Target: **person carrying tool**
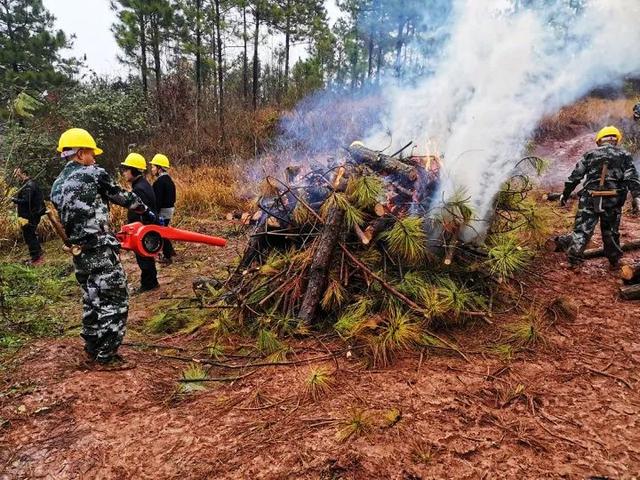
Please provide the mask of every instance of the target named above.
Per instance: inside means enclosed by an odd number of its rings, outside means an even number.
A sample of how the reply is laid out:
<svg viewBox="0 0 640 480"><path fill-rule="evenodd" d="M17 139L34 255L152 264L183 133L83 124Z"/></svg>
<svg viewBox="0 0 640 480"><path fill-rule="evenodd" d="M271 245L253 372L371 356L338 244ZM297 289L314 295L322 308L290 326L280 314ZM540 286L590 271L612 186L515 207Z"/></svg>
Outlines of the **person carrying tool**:
<svg viewBox="0 0 640 480"><path fill-rule="evenodd" d="M170 163L168 157L163 154L156 154L151 161L151 170L152 174L156 179L153 184L153 190L155 194L157 208L159 217L164 219L164 225L168 227L175 213L176 191L176 187L171 177L167 171L170 167ZM165 240L163 244L163 249L162 256L159 262L166 265L171 264L175 253L172 244L169 240Z"/></svg>
<svg viewBox="0 0 640 480"><path fill-rule="evenodd" d="M612 268L617 267L622 256L619 240L619 227L623 208L629 190L633 196L632 210L634 214L640 213L640 180L631 156L624 150L618 146L622 139L622 134L616 127L608 126L599 131L596 137L597 148L586 153L578 163L565 184L564 190L560 198L560 204L565 207L572 192L584 178L583 190L580 195L578 210L576 214L573 233L568 251L568 258L570 266L578 266L582 261L582 256L599 220L605 255L608 259Z"/></svg>
<svg viewBox="0 0 640 480"><path fill-rule="evenodd" d="M132 364L125 362L117 352L125 335L128 313L127 279L119 258L120 245L109 225L109 201L140 214L147 223L155 223L158 217L134 193L128 192L118 185L104 169L96 165L95 156L103 153L87 130L72 128L61 135L57 150L68 162L54 182L51 192L51 200L58 211L67 242L77 254L73 259L76 277L83 291L83 326L81 335L85 342L85 351L92 364L107 369L129 368Z"/></svg>
<svg viewBox="0 0 640 480"><path fill-rule="evenodd" d="M143 174L147 167L146 162L143 156L137 153L130 153L121 164L124 167L123 172L124 179L132 185L132 190L152 211L157 212L155 195L153 189ZM136 252L136 260L141 272L141 279L140 286L134 293L139 294L159 288L159 284L157 278L157 271L154 258L140 255ZM140 214L134 211L129 210L127 214L127 223L141 222L143 220Z"/></svg>
<svg viewBox="0 0 640 480"><path fill-rule="evenodd" d="M23 238L29 250L30 258L25 263L29 265L41 265L44 261L43 253L40 241L37 234L37 229L41 219L46 211L43 194L38 184L25 172L20 168L16 168L13 173L15 178L22 182L22 185L15 196L10 200L17 205L17 213L21 227Z"/></svg>

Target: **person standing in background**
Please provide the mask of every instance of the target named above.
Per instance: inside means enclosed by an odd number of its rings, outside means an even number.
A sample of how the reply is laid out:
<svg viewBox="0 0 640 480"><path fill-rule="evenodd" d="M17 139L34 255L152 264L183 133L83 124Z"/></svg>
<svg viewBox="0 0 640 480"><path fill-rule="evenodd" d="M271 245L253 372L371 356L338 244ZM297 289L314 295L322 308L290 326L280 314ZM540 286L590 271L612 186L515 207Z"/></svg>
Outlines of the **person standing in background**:
<svg viewBox="0 0 640 480"><path fill-rule="evenodd" d="M143 156L137 153L130 153L121 164L124 168L123 172L123 176L127 182L131 184L132 190L150 210L157 213L157 207L155 195L151 186L143 174L147 167L146 162ZM159 285L157 278L157 271L154 258L136 254L136 260L141 272L141 278L140 287L134 292L138 294L157 289ZM142 220L139 215L134 211L129 210L127 214L127 219L128 223L138 222Z"/></svg>
<svg viewBox="0 0 640 480"><path fill-rule="evenodd" d="M167 171L170 167L170 163L168 157L163 154L156 154L151 161L151 170L152 174L156 179L153 184L153 189L155 194L159 217L164 219L164 225L168 227L175 213L176 191L175 184ZM171 264L175 255L175 251L169 240L164 240L163 247L162 257L159 262L166 265Z"/></svg>
<svg viewBox="0 0 640 480"><path fill-rule="evenodd" d="M21 181L22 185L15 196L11 200L16 206L23 237L29 251L30 259L25 262L30 265L41 265L44 261L43 254L40 240L37 234L37 229L42 216L46 213L43 194L38 184L32 179L20 168L14 169L14 177Z"/></svg>

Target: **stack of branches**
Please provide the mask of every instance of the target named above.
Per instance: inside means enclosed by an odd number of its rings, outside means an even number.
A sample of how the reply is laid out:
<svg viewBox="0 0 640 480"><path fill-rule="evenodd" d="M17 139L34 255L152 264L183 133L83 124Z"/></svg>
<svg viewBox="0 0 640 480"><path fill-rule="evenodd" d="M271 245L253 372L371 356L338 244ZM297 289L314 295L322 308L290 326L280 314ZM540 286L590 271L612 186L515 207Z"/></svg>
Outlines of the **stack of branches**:
<svg viewBox="0 0 640 480"><path fill-rule="evenodd" d="M201 300L210 306L231 305L245 324L249 322L263 335L265 330L279 336L307 333L311 329L332 329L350 344L362 347L373 364L387 364L402 350L418 346L461 351L435 332L443 327L460 326L475 318L489 322L494 308L516 300L518 289L513 287L516 274L526 268L540 220L528 197L533 185L526 174L518 173L506 182L496 201L496 215L483 244L466 244L458 240L458 233L475 219L468 200L461 195L437 206L438 214L433 214L440 165L438 157L398 159L369 150L357 142L351 146L347 157L324 169L314 169L300 180L300 168L289 168L285 180L268 177L264 182L256 214L242 217L253 218L249 244L235 271L224 284L211 288ZM538 160L530 159L538 169ZM225 315L233 313L225 307Z"/></svg>

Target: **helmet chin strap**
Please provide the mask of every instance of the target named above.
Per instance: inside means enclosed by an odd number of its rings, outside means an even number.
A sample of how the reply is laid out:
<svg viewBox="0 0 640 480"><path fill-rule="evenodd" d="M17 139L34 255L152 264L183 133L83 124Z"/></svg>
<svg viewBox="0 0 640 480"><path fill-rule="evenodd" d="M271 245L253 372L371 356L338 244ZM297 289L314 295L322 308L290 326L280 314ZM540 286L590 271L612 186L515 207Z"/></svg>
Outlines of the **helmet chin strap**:
<svg viewBox="0 0 640 480"><path fill-rule="evenodd" d="M70 149L68 150L62 151L60 155L62 159L64 159L75 156L79 150L80 149Z"/></svg>

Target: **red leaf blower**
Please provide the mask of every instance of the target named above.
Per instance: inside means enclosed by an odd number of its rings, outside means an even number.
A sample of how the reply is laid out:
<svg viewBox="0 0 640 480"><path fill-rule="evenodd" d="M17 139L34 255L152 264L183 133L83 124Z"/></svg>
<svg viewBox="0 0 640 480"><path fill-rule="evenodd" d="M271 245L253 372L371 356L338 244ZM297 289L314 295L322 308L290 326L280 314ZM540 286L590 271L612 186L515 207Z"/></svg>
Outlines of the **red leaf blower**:
<svg viewBox="0 0 640 480"><path fill-rule="evenodd" d="M135 222L123 226L116 236L123 249L132 251L142 256L149 257L155 257L161 252L164 240L204 244L221 247L226 247L226 240L219 237L210 236L176 228L150 224L146 225L139 222Z"/></svg>

